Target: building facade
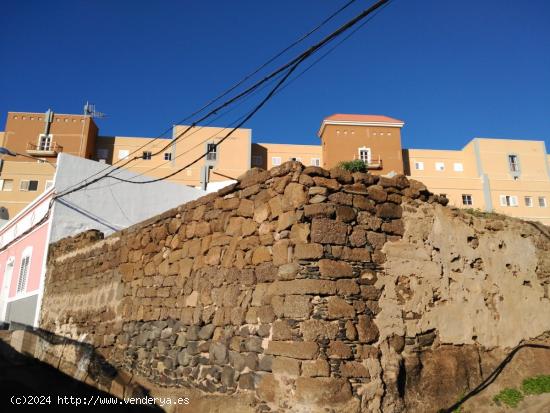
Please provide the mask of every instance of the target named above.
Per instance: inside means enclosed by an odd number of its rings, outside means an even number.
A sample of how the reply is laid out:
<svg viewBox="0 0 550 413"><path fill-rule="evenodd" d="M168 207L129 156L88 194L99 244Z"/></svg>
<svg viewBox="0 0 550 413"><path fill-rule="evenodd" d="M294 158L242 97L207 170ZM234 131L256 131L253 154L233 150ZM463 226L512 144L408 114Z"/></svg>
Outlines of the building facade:
<svg viewBox="0 0 550 413"><path fill-rule="evenodd" d="M38 197L0 229L0 321L13 322L36 326L44 284L46 263L49 244L69 236L91 229L96 229L107 235L142 221L158 214L204 195L205 192L172 182L161 181L145 186L122 182L108 178L52 202L53 194L70 187L85 178L104 169L105 165L97 162L66 154L60 154L58 161L57 170L52 187ZM120 177L127 179L135 179L136 174L121 170Z"/></svg>
<svg viewBox="0 0 550 413"><path fill-rule="evenodd" d="M2 134L0 146L8 149L18 156L3 156L0 162L0 206L6 209L8 219L15 216L40 194L50 188L52 184L58 155L62 153L89 159L93 159L95 152L95 144L98 132L98 128L91 116L83 115L61 114L49 110L44 113L20 112L8 112L6 122L5 129Z"/></svg>
<svg viewBox="0 0 550 413"><path fill-rule="evenodd" d="M331 168L343 161L363 160L372 174L387 175L404 173L425 183L432 192L445 194L455 206L505 213L514 216L550 224L550 179L549 168L550 159L543 141L475 138L460 150L404 149L401 143L401 130L404 126L404 121L383 115L334 114L322 120L318 133L320 145L252 143L252 130L239 128L220 145L216 145L229 133L230 128L175 125L170 139L158 139L117 136L98 136L97 126L89 116L21 113L10 112L3 138L5 147L40 159L40 163L21 157L13 161L5 157L0 174L0 208L5 207L10 218L51 185L56 154L62 152L117 165L132 157L138 158L124 167L144 179L169 176L170 181L208 190L216 190L234 181L252 166L268 169L290 160L297 160L306 165L315 165Z"/></svg>

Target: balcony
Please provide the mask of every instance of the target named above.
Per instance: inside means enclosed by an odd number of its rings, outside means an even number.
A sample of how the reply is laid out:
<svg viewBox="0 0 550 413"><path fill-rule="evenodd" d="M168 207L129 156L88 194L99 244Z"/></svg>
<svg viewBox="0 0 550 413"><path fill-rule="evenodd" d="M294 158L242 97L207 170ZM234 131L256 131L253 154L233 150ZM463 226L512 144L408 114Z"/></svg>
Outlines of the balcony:
<svg viewBox="0 0 550 413"><path fill-rule="evenodd" d="M59 145L55 142L51 142L48 144L42 144L38 145L31 142L28 142L26 151L29 156L46 157L56 157L59 153L63 151L63 147Z"/></svg>
<svg viewBox="0 0 550 413"><path fill-rule="evenodd" d="M376 160L373 156L370 161L371 162L368 162L367 168L370 170L379 170L383 169L383 165L382 160L380 156L379 155L377 159Z"/></svg>

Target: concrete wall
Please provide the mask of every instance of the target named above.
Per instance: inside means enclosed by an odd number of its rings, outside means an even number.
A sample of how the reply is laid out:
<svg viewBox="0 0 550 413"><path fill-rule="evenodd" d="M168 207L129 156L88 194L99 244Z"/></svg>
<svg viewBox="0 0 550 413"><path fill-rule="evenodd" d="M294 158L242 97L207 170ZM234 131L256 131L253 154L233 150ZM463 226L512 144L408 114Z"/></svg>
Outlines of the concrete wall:
<svg viewBox="0 0 550 413"><path fill-rule="evenodd" d="M205 192L187 186L165 181L142 185L121 182L111 178L107 178L79 191L57 200L54 209L50 242L54 242L62 238L90 229L96 229L107 235L153 216L181 204L196 199ZM60 192L90 176L105 169L107 165L101 163L67 155L61 154L59 158L58 171L55 181L56 192ZM117 177L124 179L145 179L148 177L140 177L136 178L136 174L125 170L115 172Z"/></svg>

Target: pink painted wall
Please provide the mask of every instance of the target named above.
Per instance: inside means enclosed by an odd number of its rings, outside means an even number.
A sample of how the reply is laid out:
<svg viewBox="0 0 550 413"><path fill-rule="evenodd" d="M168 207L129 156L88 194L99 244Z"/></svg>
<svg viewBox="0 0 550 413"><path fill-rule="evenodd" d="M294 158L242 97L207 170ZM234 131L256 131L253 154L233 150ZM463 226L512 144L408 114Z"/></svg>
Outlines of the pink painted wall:
<svg viewBox="0 0 550 413"><path fill-rule="evenodd" d="M40 285L40 279L45 251L48 231L50 222L49 220L31 233L16 242L0 253L0 286L3 285L6 264L9 257L15 256L15 263L9 290L9 298L15 297L21 262L22 254L27 247L32 246L32 251L29 274L27 284L26 293L37 292Z"/></svg>

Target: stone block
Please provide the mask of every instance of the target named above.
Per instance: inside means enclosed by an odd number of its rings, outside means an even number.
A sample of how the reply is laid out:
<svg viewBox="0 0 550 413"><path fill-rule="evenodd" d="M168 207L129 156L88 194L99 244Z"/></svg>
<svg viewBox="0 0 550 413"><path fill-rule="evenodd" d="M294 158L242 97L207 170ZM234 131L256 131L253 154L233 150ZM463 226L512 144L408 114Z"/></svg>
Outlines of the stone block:
<svg viewBox="0 0 550 413"><path fill-rule="evenodd" d="M402 219L397 219L399 220L393 220L389 222L386 222L382 224L382 231L383 231L390 234L399 235L403 235L404 233L404 225Z"/></svg>
<svg viewBox="0 0 550 413"><path fill-rule="evenodd" d="M290 295L285 297L284 308L284 316L288 318L295 319L305 319L309 317L312 309L312 306L310 302L310 298L308 296L300 295Z"/></svg>
<svg viewBox="0 0 550 413"><path fill-rule="evenodd" d="M298 401L307 403L311 403L326 407L328 405L342 403L349 401L353 396L351 390L351 385L347 379L340 378L318 377L299 377L296 381L296 388L295 395Z"/></svg>
<svg viewBox="0 0 550 413"><path fill-rule="evenodd" d="M313 279L295 279L297 280L283 281L277 281L272 283L268 288L268 295L291 295L295 294L297 295L304 294L327 295L333 295L336 291L336 286L334 281Z"/></svg>
<svg viewBox="0 0 550 413"><path fill-rule="evenodd" d="M274 357L272 363L272 370L273 374L280 375L296 377L300 375L300 361L292 358L284 357Z"/></svg>
<svg viewBox="0 0 550 413"><path fill-rule="evenodd" d="M363 211L374 212L375 212L375 205L376 205L374 201L362 195L354 195L353 198L353 206Z"/></svg>
<svg viewBox="0 0 550 413"><path fill-rule="evenodd" d="M270 212L270 208L268 203L263 203L256 207L254 211L253 217L254 221L255 221L260 224L267 220L269 218Z"/></svg>
<svg viewBox="0 0 550 413"><path fill-rule="evenodd" d="M360 342L369 344L377 341L379 336L379 332L378 328L372 319L364 315L360 315L357 322L356 327L358 333L358 337Z"/></svg>
<svg viewBox="0 0 550 413"><path fill-rule="evenodd" d="M252 264L255 265L265 262L271 261L272 258L270 248L265 246L260 246L255 249L254 250L252 257Z"/></svg>
<svg viewBox="0 0 550 413"><path fill-rule="evenodd" d="M340 167L335 167L330 170L330 177L337 180L339 182L345 184L349 184L353 182L353 178L351 173L347 170Z"/></svg>
<svg viewBox="0 0 550 413"><path fill-rule="evenodd" d="M376 249L382 249L382 248L386 242L386 235L383 233L376 233L378 232L369 231L367 234L367 239L370 245Z"/></svg>
<svg viewBox="0 0 550 413"><path fill-rule="evenodd" d="M293 358L298 359L313 359L318 356L319 349L317 343L313 342L294 342L274 341L270 341L266 350L266 354Z"/></svg>
<svg viewBox="0 0 550 413"><path fill-rule="evenodd" d="M331 190L336 191L340 189L341 188L341 184L335 179L331 179L319 176L314 176L313 180L316 186L326 187L327 188Z"/></svg>
<svg viewBox="0 0 550 413"><path fill-rule="evenodd" d="M359 362L352 361L348 362L343 362L340 367L340 373L342 377L351 378L370 378L370 375L365 365Z"/></svg>
<svg viewBox="0 0 550 413"><path fill-rule="evenodd" d="M373 200L377 203L381 203L386 201L387 197L387 193L382 186L378 185L373 185L369 187L368 186L367 190L369 198Z"/></svg>
<svg viewBox="0 0 550 413"><path fill-rule="evenodd" d="M329 195L328 199L333 203L342 205L351 206L353 205L353 195L342 192L337 192L330 195Z"/></svg>
<svg viewBox="0 0 550 413"><path fill-rule="evenodd" d="M290 326L286 320L275 320L272 325L272 336L273 340L280 341L291 340L292 336L292 330Z"/></svg>
<svg viewBox="0 0 550 413"><path fill-rule="evenodd" d="M347 295L352 295L359 294L360 290L359 286L355 280L347 279L340 279L336 281L336 289L337 287L338 294L346 296Z"/></svg>
<svg viewBox="0 0 550 413"><path fill-rule="evenodd" d="M355 311L354 307L345 300L339 297L328 297L328 319L336 319L351 318L355 317Z"/></svg>
<svg viewBox="0 0 550 413"><path fill-rule="evenodd" d="M328 348L328 354L329 358L334 359L350 359L353 355L351 347L347 344L341 341L331 341Z"/></svg>
<svg viewBox="0 0 550 413"><path fill-rule="evenodd" d="M288 212L281 213L278 218L277 223L277 231L282 231L287 229L294 225L297 221L297 216L295 211L286 211Z"/></svg>
<svg viewBox="0 0 550 413"><path fill-rule="evenodd" d="M283 265L288 263L291 258L292 248L290 244L290 240L286 239L282 239L274 243L272 248L273 252L273 264L277 266Z"/></svg>
<svg viewBox="0 0 550 413"><path fill-rule="evenodd" d="M304 215L307 217L325 217L329 218L334 216L336 211L334 204L330 203L318 203L314 204L310 204L304 206Z"/></svg>
<svg viewBox="0 0 550 413"><path fill-rule="evenodd" d="M296 244L301 243L307 243L310 232L310 223L297 223L292 225L289 238L293 242Z"/></svg>
<svg viewBox="0 0 550 413"><path fill-rule="evenodd" d="M338 221L347 222L352 222L356 217L356 212L353 207L343 205L340 205L336 206L336 218Z"/></svg>
<svg viewBox="0 0 550 413"><path fill-rule="evenodd" d="M401 206L393 203L385 202L387 203L379 204L376 207L376 215L381 218L385 218L394 219L402 217L402 210Z"/></svg>
<svg viewBox="0 0 550 413"><path fill-rule="evenodd" d="M354 276L352 266L346 262L327 259L321 259L319 262L319 269L321 276L335 279L342 278L350 278Z"/></svg>
<svg viewBox="0 0 550 413"><path fill-rule="evenodd" d="M367 241L367 233L364 229L356 227L355 227L352 232L349 238L349 241L352 247L361 247L365 245Z"/></svg>
<svg viewBox="0 0 550 413"><path fill-rule="evenodd" d="M324 252L322 244L310 243L297 243L294 249L294 257L297 259L318 259L323 257Z"/></svg>
<svg viewBox="0 0 550 413"><path fill-rule="evenodd" d="M302 368L302 376L307 377L328 377L330 374L330 365L326 360L322 359L318 359L313 361L303 361L301 366Z"/></svg>
<svg viewBox="0 0 550 413"><path fill-rule="evenodd" d="M282 200L282 211L288 211L297 209L306 203L307 197L306 188L302 185L298 183L291 182L286 186Z"/></svg>
<svg viewBox="0 0 550 413"><path fill-rule="evenodd" d="M320 167L316 166L308 166L303 170L303 174L305 174L311 176L315 176L328 177L330 176L330 172Z"/></svg>
<svg viewBox="0 0 550 413"><path fill-rule="evenodd" d="M326 244L345 245L346 242L348 225L342 222L324 218L314 218L312 222L311 231L311 241L317 243Z"/></svg>

